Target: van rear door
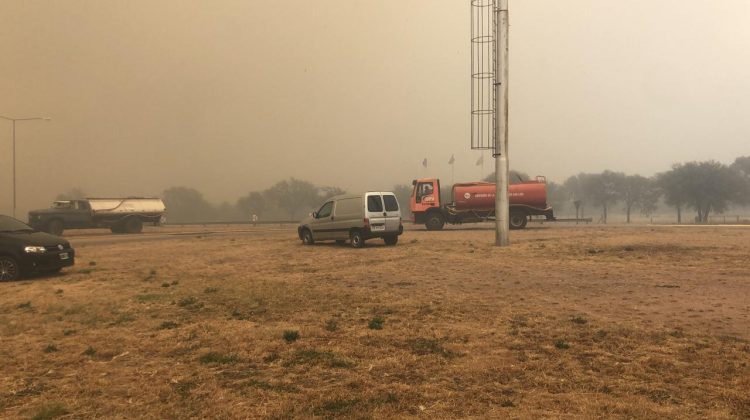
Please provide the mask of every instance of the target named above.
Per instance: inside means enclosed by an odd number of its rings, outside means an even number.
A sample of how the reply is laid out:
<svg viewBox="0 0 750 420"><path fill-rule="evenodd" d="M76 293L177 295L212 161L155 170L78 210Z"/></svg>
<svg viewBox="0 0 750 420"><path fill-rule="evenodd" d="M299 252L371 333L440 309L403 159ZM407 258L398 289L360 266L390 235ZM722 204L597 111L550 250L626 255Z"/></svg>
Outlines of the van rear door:
<svg viewBox="0 0 750 420"><path fill-rule="evenodd" d="M370 192L366 193L365 202L366 217L369 219L370 229L373 233L380 233L386 231L386 225L385 223L387 214L384 209L382 197L379 192Z"/></svg>
<svg viewBox="0 0 750 420"><path fill-rule="evenodd" d="M401 224L401 216L399 204L394 194L387 192L383 192L382 195L386 217L385 224L386 222L386 231L391 232L398 232Z"/></svg>

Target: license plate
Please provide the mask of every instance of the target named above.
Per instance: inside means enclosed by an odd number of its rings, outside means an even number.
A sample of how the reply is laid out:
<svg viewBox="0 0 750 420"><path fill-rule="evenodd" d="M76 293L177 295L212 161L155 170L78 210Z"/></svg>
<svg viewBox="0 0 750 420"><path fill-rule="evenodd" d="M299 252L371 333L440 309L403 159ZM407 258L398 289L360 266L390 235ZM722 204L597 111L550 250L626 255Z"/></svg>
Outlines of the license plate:
<svg viewBox="0 0 750 420"><path fill-rule="evenodd" d="M371 230L376 231L384 231L385 229L385 225L373 225L371 228Z"/></svg>
<svg viewBox="0 0 750 420"><path fill-rule="evenodd" d="M61 253L60 252L59 257L61 260L66 260L70 258L69 253Z"/></svg>

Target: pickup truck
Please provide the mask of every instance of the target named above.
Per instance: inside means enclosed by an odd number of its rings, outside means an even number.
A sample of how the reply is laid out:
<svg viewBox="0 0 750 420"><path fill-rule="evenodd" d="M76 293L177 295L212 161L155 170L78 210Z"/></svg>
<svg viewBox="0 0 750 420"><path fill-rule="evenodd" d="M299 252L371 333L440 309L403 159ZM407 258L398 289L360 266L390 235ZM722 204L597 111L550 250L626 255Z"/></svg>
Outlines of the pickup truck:
<svg viewBox="0 0 750 420"><path fill-rule="evenodd" d="M159 198L87 198L87 199L63 201L55 201L49 209L34 210L29 212L29 225L36 229L60 236L65 229L109 228L113 233L141 233L144 222L158 225L164 222L166 209L163 201Z"/></svg>

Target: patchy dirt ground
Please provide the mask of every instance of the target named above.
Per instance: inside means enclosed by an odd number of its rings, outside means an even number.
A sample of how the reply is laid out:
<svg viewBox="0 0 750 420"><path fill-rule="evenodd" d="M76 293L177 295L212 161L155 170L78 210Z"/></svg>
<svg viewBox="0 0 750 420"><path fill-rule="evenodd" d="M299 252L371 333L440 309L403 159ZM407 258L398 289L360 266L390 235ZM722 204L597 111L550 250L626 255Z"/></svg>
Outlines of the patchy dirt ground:
<svg viewBox="0 0 750 420"><path fill-rule="evenodd" d="M750 229L723 227L561 227L545 225L512 234L513 246L501 249L492 246L492 230L407 231L396 248L374 241L363 251L330 244L302 247L292 230L264 230L237 236L190 235L178 240L79 246L78 265L60 276L0 284L0 417L7 418L271 418L316 417L535 418L539 417L750 418Z"/></svg>

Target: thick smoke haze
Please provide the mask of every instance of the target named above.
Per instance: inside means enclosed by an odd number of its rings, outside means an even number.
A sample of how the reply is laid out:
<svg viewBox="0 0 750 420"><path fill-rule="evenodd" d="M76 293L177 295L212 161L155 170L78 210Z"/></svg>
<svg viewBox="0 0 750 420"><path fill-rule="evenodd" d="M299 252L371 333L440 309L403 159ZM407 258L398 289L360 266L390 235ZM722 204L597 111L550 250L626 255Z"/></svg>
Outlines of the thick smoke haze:
<svg viewBox="0 0 750 420"><path fill-rule="evenodd" d="M455 181L480 178L479 152L470 150L469 0L167 1L46 1L4 0L0 24L0 116L51 116L52 122L19 122L17 127L18 203L20 213L46 205L56 194L76 187L97 196L156 195L172 185L196 187L211 201L233 201L252 190L261 190L284 178L295 177L350 190L390 188L422 175L450 179L449 157L455 154ZM750 24L750 2L745 0L699 1L511 0L511 46L510 127L511 167L561 181L570 174L608 169L650 175L681 161L715 159L727 163L750 152ZM11 212L11 124L0 119L0 214ZM493 169L486 155L485 175Z"/></svg>

